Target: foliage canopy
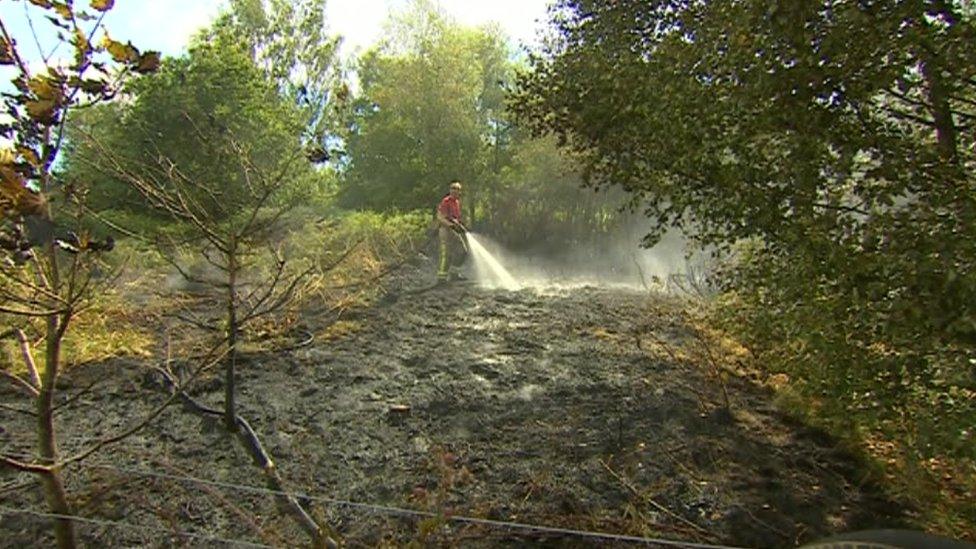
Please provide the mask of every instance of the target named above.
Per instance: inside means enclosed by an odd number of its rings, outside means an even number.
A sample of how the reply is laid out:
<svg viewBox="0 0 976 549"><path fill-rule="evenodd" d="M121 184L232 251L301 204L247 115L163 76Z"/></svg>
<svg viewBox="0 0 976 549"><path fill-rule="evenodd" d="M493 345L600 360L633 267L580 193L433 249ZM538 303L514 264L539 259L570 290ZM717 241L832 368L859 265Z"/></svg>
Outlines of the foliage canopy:
<svg viewBox="0 0 976 549"><path fill-rule="evenodd" d="M520 120L538 134L553 133L583 157L589 184L622 187L654 221L649 242L674 225L733 255L735 261L725 272L730 316L772 369L794 373L816 397L828 395L838 417L853 407L873 410L858 417L868 426L900 432L920 456L946 450L972 458L971 433L962 427L976 422L974 352L976 341L976 254L968 241L976 227L976 24L964 3L936 0L917 2L812 1L808 2L603 1L562 0L553 8L552 36L521 78L514 106Z"/></svg>

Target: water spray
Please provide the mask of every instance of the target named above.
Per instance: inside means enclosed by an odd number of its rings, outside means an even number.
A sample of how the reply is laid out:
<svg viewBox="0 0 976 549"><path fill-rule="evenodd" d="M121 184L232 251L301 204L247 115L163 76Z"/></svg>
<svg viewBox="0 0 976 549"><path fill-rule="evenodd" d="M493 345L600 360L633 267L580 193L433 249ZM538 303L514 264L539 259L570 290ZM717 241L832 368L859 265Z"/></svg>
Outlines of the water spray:
<svg viewBox="0 0 976 549"><path fill-rule="evenodd" d="M488 251L475 234L467 231L466 236L467 244L474 269L477 282L484 286L509 290L520 290L520 285L506 268Z"/></svg>

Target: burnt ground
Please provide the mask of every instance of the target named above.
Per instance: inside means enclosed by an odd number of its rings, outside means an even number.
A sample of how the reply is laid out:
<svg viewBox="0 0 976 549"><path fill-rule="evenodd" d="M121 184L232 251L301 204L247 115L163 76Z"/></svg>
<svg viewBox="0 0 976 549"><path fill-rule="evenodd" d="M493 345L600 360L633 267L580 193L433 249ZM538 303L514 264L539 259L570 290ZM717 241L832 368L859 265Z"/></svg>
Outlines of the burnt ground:
<svg viewBox="0 0 976 549"><path fill-rule="evenodd" d="M591 287L510 292L480 289L465 283L425 290L408 277L396 293L326 329L310 320L308 330L320 335L311 345L285 352L249 356L241 368L240 409L263 439L290 488L311 496L317 517L327 520L350 547L401 546L411 542L440 546L627 546L629 542L413 517L394 511L329 503L317 498L564 528L749 547L785 547L843 531L903 525L906 512L869 482L866 469L823 434L792 422L773 406L770 392L735 376L727 382L732 413L722 411L720 388L701 366L647 352L649 339L678 348L692 336L676 302L649 292ZM90 546L220 546L207 536L285 547L305 544L305 538L268 495L184 480L187 476L263 488L261 473L219 425L172 406L148 429L68 471L68 487L79 516L133 525L80 524L79 533ZM139 417L164 399L156 377L140 361L121 359L75 369L65 379L70 387L96 386L59 415L66 453L83 445L80 436L99 437ZM0 546L48 546L53 542L36 517L0 512ZM0 506L44 510L37 485L18 486L29 478L0 470ZM7 452L28 450L28 417L1 410L0 445ZM196 398L219 407L222 385L216 376L194 389ZM2 402L14 402L11 392L1 392Z"/></svg>

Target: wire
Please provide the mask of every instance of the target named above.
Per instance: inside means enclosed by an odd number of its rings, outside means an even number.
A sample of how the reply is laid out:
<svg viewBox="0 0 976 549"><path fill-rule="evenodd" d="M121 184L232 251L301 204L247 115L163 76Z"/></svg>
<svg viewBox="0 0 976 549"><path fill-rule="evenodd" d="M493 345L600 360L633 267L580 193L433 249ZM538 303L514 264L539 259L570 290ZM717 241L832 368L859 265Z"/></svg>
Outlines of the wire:
<svg viewBox="0 0 976 549"><path fill-rule="evenodd" d="M140 530L150 529L161 532L166 532L203 541L213 541L229 545L266 549L274 549L273 546L238 540L229 539L185 532L179 533L174 533L162 528L138 525L122 522L94 519L76 516L41 512L23 509L17 509L0 506L0 513L29 515L41 518L60 519L66 519L74 522L85 523L102 526Z"/></svg>
<svg viewBox="0 0 976 549"><path fill-rule="evenodd" d="M385 514L427 518L443 518L448 521L517 530L541 532L586 538L696 549L743 549L742 547L627 535L554 527L455 515L440 515L435 513L381 505L360 503L344 500L300 493L279 491L261 487L236 484L194 477L107 465L87 464L88 467L115 471L128 474L177 481L189 482L245 492L277 496L289 496L301 499Z"/></svg>
<svg viewBox="0 0 976 549"><path fill-rule="evenodd" d="M129 474L178 481L184 481L253 493L278 496L289 496L306 500L394 515L430 518L443 518L448 521L511 529L559 534L586 538L699 549L744 549L740 547L625 535L562 528L455 515L440 515L435 513L374 504L367 504L300 493L279 491L266 488L228 483L193 477L104 465L89 465L90 467L107 469Z"/></svg>

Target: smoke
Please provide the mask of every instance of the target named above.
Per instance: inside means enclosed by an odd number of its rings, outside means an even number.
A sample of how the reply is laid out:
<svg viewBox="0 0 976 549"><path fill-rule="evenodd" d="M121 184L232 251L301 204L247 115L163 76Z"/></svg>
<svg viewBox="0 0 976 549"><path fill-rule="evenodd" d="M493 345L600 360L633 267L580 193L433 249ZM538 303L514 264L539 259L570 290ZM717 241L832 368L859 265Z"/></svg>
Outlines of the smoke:
<svg viewBox="0 0 976 549"><path fill-rule="evenodd" d="M512 276L520 288L542 288L592 286L629 288L633 289L679 291L698 285L700 281L692 280L708 270L708 260L704 250L693 248L688 240L677 230L668 230L657 245L649 249L639 246L643 233L636 224L628 229L583 246L558 250L539 248L515 255L485 235L477 235L476 241ZM507 284L499 284L497 276L486 276L483 260L470 261L476 281L487 287L504 288Z"/></svg>

